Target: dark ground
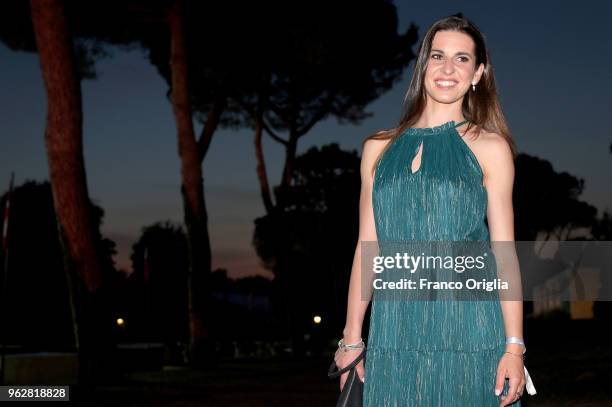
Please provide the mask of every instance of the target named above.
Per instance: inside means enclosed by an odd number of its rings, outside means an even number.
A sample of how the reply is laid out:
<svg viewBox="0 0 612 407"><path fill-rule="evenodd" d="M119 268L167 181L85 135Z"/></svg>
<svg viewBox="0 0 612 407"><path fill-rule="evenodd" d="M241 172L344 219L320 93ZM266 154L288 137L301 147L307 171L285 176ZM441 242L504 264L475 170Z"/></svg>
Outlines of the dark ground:
<svg viewBox="0 0 612 407"><path fill-rule="evenodd" d="M326 372L331 360L331 354L329 358L299 362L250 360L226 361L215 371L197 371L181 367L166 367L162 371L125 374L121 383L101 385L91 392L83 393L75 387L71 387L71 398L76 406L111 406L115 405L146 406L334 406L338 393L338 382L327 379ZM523 406L529 407L590 406L595 407L612 406L612 343L602 325L595 329L591 323L571 321L560 325L550 326L538 324L538 339L533 338L529 341L526 365L538 392L536 396L523 395Z"/></svg>

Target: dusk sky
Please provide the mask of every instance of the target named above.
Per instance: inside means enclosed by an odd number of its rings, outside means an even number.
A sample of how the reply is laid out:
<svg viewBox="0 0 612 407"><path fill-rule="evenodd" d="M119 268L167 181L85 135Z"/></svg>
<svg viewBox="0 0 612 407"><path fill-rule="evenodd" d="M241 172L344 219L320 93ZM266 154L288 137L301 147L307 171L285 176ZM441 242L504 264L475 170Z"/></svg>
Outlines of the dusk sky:
<svg viewBox="0 0 612 407"><path fill-rule="evenodd" d="M502 105L519 151L551 161L556 171L566 171L585 180L586 187L582 199L602 210L612 211L612 155L609 151L612 135L610 118L612 91L612 42L609 30L612 1L573 2L460 2L452 1L422 2L397 1L400 31L404 32L412 21L417 25L421 36L434 20L461 11L484 32L491 55ZM129 270L131 246L139 236L142 227L166 219L182 225L182 205L180 193L180 168L175 125L165 83L142 51L114 49L112 55L96 64L99 79L82 82L84 117L84 152L89 192L92 199L105 210L103 233L118 244L117 266ZM213 253L213 268L224 267L234 277L255 274L272 275L261 267L251 243L254 219L264 214L256 177L252 130L235 131L219 129L215 135L204 165L206 200ZM13 52L0 43L0 58L4 74L0 77L0 131L0 191L8 187L11 170L15 172L16 186L31 178L40 182L49 178L44 142L46 100L37 54ZM396 86L368 108L374 115L360 125L340 125L332 118L318 124L301 141L297 152L336 141L344 149L360 151L360 143L371 132L397 125L414 60ZM279 182L284 155L279 145L266 138L264 144L270 182L275 185Z"/></svg>

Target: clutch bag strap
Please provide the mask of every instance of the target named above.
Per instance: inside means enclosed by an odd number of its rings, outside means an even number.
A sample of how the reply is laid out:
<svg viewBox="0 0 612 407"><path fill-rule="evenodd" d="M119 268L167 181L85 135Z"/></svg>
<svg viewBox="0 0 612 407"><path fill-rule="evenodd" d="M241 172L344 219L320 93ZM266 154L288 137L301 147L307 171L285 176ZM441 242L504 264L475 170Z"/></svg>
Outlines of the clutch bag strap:
<svg viewBox="0 0 612 407"><path fill-rule="evenodd" d="M332 362L328 370L328 378L335 378L355 367L364 357L366 352L365 346L362 351L350 364L345 367L341 369L336 370L337 366L334 359Z"/></svg>

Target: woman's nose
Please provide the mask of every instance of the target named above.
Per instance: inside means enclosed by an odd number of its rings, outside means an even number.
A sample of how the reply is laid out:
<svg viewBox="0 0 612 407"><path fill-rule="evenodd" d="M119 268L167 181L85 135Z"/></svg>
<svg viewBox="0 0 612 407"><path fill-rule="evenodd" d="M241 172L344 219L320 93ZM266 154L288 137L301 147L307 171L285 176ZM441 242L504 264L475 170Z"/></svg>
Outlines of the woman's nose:
<svg viewBox="0 0 612 407"><path fill-rule="evenodd" d="M453 72L454 70L454 64L452 60L453 59L447 59L444 63L443 69L446 74L449 74Z"/></svg>

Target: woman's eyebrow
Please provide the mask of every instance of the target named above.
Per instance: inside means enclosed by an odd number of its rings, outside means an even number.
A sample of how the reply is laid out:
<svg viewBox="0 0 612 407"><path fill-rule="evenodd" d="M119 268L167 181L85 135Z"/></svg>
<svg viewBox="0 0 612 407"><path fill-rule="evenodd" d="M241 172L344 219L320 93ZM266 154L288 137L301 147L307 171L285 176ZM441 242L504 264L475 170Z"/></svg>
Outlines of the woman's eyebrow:
<svg viewBox="0 0 612 407"><path fill-rule="evenodd" d="M472 56L470 53L466 52L459 52L455 54L456 56L459 55ZM445 52L439 49L432 49L432 51L439 52L443 54Z"/></svg>

